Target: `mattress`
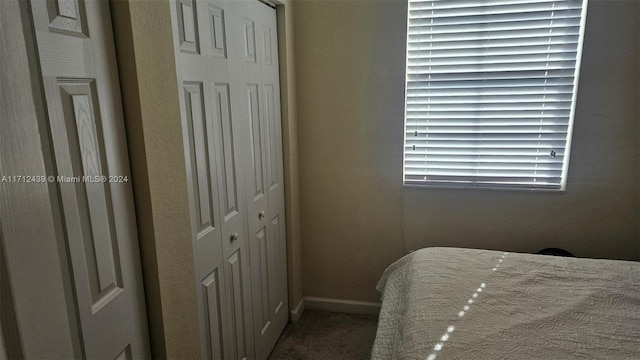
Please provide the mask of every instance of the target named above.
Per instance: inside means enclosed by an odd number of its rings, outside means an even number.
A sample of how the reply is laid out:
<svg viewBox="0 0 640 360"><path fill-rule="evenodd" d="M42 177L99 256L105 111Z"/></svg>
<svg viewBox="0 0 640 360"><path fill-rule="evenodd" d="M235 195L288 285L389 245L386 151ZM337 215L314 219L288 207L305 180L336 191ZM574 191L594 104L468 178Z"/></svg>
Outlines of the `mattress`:
<svg viewBox="0 0 640 360"><path fill-rule="evenodd" d="M640 359L640 262L570 258L480 250L448 248L428 248L416 251L402 258L387 268L377 286L383 300L375 342L372 351L372 359L511 359Z"/></svg>

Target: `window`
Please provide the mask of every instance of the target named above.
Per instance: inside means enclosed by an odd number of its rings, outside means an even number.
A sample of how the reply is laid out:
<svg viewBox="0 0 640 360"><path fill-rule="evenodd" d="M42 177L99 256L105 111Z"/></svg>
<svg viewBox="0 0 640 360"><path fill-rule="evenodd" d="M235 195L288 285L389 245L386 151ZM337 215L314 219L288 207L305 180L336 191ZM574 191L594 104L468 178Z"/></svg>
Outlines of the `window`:
<svg viewBox="0 0 640 360"><path fill-rule="evenodd" d="M567 173L586 6L585 0L409 0L407 44L404 162L404 185L423 185L498 188L564 190Z"/></svg>

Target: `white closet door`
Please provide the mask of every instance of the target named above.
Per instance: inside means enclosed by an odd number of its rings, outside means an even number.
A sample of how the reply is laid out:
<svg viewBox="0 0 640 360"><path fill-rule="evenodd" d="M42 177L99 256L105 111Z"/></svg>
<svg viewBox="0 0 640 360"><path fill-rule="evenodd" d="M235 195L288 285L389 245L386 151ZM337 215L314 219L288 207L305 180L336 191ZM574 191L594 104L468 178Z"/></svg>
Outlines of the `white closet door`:
<svg viewBox="0 0 640 360"><path fill-rule="evenodd" d="M174 0L172 4L174 35L183 118L183 125L192 209L191 213L197 269L200 323L203 352L209 358L241 359L246 358L266 359L286 324L288 309L287 298L283 185L277 51L276 17L275 10L255 0Z"/></svg>
<svg viewBox="0 0 640 360"><path fill-rule="evenodd" d="M234 60L233 26L236 10L233 1L209 1L177 0L172 3L173 20L183 123L183 135L187 160L187 174L190 181L191 212L194 254L196 260L202 354L210 359L242 359L254 357L253 326L251 319L251 286L247 237L244 181L242 165L243 144L241 134L246 131L238 115L240 101L236 78L237 66Z"/></svg>
<svg viewBox="0 0 640 360"><path fill-rule="evenodd" d="M116 181L130 181L128 158L108 1L87 0L32 0L32 7L57 174L61 176L116 176ZM60 203L59 212L72 269L75 300L74 306L80 323L83 358L120 359L148 358L150 354L132 191L130 182L81 182L59 183Z"/></svg>
<svg viewBox="0 0 640 360"><path fill-rule="evenodd" d="M244 88L245 114L250 130L247 134L250 146L248 161L246 165L248 214L253 296L254 328L257 359L266 359L284 328L288 318L284 208L280 106L280 95L278 72L276 10L257 1L242 1L240 25L240 86Z"/></svg>

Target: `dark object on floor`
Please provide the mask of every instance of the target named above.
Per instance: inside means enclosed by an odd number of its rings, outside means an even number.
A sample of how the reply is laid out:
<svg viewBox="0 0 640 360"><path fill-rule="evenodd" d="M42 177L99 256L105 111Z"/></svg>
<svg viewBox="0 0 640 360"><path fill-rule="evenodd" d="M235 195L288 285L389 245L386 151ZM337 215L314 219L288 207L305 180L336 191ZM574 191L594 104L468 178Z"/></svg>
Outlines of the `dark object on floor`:
<svg viewBox="0 0 640 360"><path fill-rule="evenodd" d="M268 360L338 360L369 359L376 333L378 316L335 313L306 310L298 324L288 324Z"/></svg>
<svg viewBox="0 0 640 360"><path fill-rule="evenodd" d="M538 254L547 255L557 256L566 257L574 257L576 256L571 253L563 249L557 248L546 248L539 251Z"/></svg>

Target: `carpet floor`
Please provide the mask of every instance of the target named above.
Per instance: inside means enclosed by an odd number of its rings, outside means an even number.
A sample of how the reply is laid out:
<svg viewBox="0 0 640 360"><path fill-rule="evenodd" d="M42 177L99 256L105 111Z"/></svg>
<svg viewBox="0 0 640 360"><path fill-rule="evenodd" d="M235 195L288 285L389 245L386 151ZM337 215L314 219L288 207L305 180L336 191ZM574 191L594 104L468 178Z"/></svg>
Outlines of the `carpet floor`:
<svg viewBox="0 0 640 360"><path fill-rule="evenodd" d="M342 360L369 359L376 332L378 317L369 315L358 315L306 310L297 324L288 324L269 357L269 360Z"/></svg>

